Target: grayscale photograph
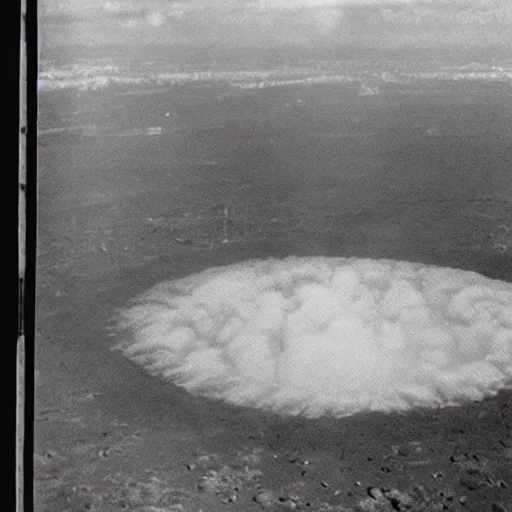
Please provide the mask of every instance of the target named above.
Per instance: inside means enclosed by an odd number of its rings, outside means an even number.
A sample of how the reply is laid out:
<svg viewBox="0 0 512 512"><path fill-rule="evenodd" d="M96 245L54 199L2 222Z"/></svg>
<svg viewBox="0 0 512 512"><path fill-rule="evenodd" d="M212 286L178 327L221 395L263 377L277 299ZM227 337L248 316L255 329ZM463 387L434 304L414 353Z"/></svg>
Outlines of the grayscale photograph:
<svg viewBox="0 0 512 512"><path fill-rule="evenodd" d="M512 0L39 0L37 92L37 246L36 250L33 491L36 512L406 512L512 512Z"/></svg>

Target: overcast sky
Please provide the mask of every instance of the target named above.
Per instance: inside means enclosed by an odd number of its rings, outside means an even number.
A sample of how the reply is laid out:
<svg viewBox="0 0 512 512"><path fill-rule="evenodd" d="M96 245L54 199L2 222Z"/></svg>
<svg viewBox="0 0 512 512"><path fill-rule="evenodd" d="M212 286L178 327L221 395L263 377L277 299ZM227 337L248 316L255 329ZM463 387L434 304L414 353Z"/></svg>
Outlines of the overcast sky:
<svg viewBox="0 0 512 512"><path fill-rule="evenodd" d="M290 44L338 43L342 40L381 37L411 45L415 39L421 45L427 40L433 43L444 41L448 44L455 41L478 45L486 43L512 45L512 0L180 0L40 0L41 34L46 43L64 44L83 43L99 46L111 43L126 44L138 42L142 45L156 42L170 44L178 42L206 44L216 42L235 44L245 43Z"/></svg>
<svg viewBox="0 0 512 512"><path fill-rule="evenodd" d="M288 9L295 9L307 7L355 6L396 5L424 5L445 7L450 6L456 9L492 9L504 7L511 3L510 0L182 0L178 1L166 0L43 0L39 3L42 9L52 12L75 12L91 10L101 10L111 8L115 10L133 10L146 8L151 9L177 9L181 8L193 10L200 10L206 7L220 10L238 8L271 10Z"/></svg>

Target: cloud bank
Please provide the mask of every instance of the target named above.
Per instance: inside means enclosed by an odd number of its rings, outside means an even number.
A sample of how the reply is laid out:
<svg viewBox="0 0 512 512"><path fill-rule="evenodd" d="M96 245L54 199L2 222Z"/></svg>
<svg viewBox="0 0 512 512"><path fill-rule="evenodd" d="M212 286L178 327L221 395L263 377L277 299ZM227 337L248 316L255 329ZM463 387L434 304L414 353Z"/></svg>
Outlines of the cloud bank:
<svg viewBox="0 0 512 512"><path fill-rule="evenodd" d="M159 284L120 313L116 329L131 339L116 346L128 357L154 375L173 382L194 394L202 395L237 405L272 411L283 414L315 417L330 415L341 417L364 411L404 411L418 406L439 407L480 400L512 385L512 284L486 278L475 273L390 260L378 260L312 257L253 261L211 269L188 278Z"/></svg>
<svg viewBox="0 0 512 512"><path fill-rule="evenodd" d="M127 11L147 8L152 9L173 9L180 7L191 10L201 10L206 7L217 10L248 9L255 10L259 9L270 10L286 8L293 9L320 7L353 6L398 6L409 5L441 7L449 7L467 10L476 9L493 9L507 4L509 0L180 0L176 1L162 0L43 0L40 4L40 9L44 12L71 12L99 10Z"/></svg>
<svg viewBox="0 0 512 512"><path fill-rule="evenodd" d="M507 0L365 0L199 0L192 1L138 0L46 0L40 7L42 33L49 45L66 46L74 44L96 46L114 44L129 46L188 44L202 46L217 44L232 46L269 46L292 45L309 47L317 45L332 47L349 44L384 48L450 45L468 45L478 47L499 44L509 46L512 42L512 3Z"/></svg>

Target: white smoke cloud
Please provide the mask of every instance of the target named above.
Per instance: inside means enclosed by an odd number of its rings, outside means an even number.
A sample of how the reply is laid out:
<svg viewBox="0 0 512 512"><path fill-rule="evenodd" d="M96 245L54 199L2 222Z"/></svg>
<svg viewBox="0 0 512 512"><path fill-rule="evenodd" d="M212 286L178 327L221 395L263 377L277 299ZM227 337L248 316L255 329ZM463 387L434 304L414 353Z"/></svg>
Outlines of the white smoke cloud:
<svg viewBox="0 0 512 512"><path fill-rule="evenodd" d="M152 11L147 14L146 15L145 17L148 23L153 26L161 26L167 21L167 17L162 13L158 11Z"/></svg>
<svg viewBox="0 0 512 512"><path fill-rule="evenodd" d="M284 260L252 261L213 269L181 280L162 283L137 300L136 304L121 312L117 329L130 331L134 339L117 346L132 360L142 365L151 373L172 381L191 392L238 405L312 417L327 415L344 416L367 410L406 410L416 406L437 407L482 399L512 385L512 284L488 279L475 273L389 260L365 260L338 258L289 258Z"/></svg>
<svg viewBox="0 0 512 512"><path fill-rule="evenodd" d="M316 28L321 35L329 35L337 33L338 28L345 17L343 10L322 9L317 11L314 15L314 21Z"/></svg>

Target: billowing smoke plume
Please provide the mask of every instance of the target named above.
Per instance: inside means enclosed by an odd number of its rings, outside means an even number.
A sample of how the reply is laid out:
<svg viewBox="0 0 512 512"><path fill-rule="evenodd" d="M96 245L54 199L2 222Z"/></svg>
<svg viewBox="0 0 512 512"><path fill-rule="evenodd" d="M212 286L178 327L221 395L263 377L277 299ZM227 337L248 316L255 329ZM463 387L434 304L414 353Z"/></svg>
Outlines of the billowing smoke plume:
<svg viewBox="0 0 512 512"><path fill-rule="evenodd" d="M194 394L201 394L237 405L314 417L325 415L343 416L366 410L406 410L416 406L436 407L482 399L512 385L512 284L488 279L475 273L389 260L367 260L336 258L290 258L282 260L251 261L210 270L178 281L165 282L138 299L136 304L121 312L119 327L131 339L117 347L152 374L172 381Z"/></svg>

